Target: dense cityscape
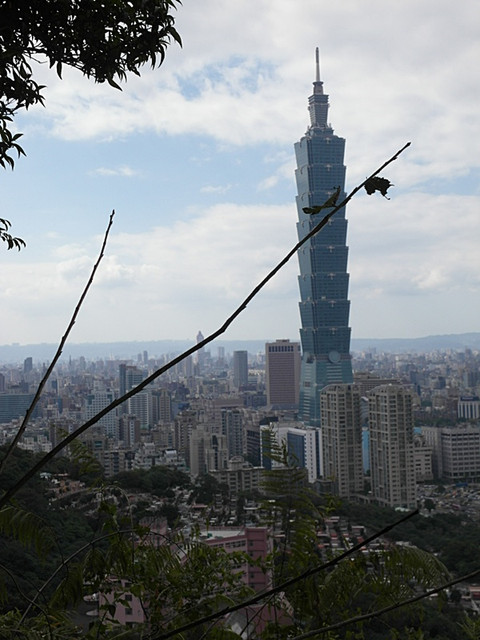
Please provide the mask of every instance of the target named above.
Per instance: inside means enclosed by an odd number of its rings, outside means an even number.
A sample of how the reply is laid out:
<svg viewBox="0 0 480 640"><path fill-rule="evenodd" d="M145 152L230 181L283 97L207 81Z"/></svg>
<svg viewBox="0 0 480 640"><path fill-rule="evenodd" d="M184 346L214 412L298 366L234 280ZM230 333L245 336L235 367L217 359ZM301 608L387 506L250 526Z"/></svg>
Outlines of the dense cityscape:
<svg viewBox="0 0 480 640"><path fill-rule="evenodd" d="M318 441L318 429L306 426L298 417L300 344L287 339L266 344L264 353L252 354L242 350L227 354L221 346L215 354L201 349L196 357L189 357L104 417L84 434L83 439L101 464L107 477L122 471L168 463L196 475L207 473L225 474L229 466L241 464L245 477L268 464L262 453L267 432L289 442L300 466L308 470L309 480L342 497L360 497L393 507L416 506L416 482L472 482L480 479L480 401L477 394L480 382L480 355L470 350L416 354L363 353L353 354L354 383L350 385L332 385L320 394L328 420ZM70 433L171 359L173 353L151 358L145 351L135 361L78 359L59 363L18 446L33 452L48 452L57 444L60 432ZM22 365L0 366L0 404L1 444L7 443L16 432L45 369L28 357ZM399 488L407 493L395 493L385 477L377 476L376 465L390 472L389 466L378 460L380 420L378 404L387 400L396 419L395 452L407 456ZM345 406L349 409L347 440L336 439ZM373 483L368 493L364 492L366 476ZM391 419L385 409L383 420Z"/></svg>

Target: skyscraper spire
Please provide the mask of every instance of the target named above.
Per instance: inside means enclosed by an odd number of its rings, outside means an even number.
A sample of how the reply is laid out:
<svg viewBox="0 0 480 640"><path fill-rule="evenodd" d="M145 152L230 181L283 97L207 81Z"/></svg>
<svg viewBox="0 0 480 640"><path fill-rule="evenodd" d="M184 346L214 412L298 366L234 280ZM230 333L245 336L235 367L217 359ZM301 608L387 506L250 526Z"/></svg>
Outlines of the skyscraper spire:
<svg viewBox="0 0 480 640"><path fill-rule="evenodd" d="M320 78L319 48L317 47L315 51L316 62L315 63L315 80L313 83L313 93L309 98L309 107L311 127L320 127L324 130L327 126L328 102L328 95L325 95L323 89L323 83Z"/></svg>

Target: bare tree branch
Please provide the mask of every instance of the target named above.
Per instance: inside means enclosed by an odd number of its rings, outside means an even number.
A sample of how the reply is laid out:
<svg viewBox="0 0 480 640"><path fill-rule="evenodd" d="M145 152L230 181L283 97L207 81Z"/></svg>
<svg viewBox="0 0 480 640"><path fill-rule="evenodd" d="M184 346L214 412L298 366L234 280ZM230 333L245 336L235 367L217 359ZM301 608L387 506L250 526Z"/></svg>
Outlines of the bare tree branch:
<svg viewBox="0 0 480 640"><path fill-rule="evenodd" d="M369 180L379 174L384 168L397 159L402 152L412 144L408 141L406 144L367 178L350 192L343 201L334 207L309 233L304 236L250 293L237 308L218 329L201 341L173 359L167 364L157 370L135 387L114 401L70 434L48 453L9 489L5 493L0 499L0 507L7 503L28 480L32 477L69 444L111 411L142 390L161 375L192 354L199 350L225 332L227 329L261 290L306 242L323 228L335 213L344 207L365 184Z"/></svg>
<svg viewBox="0 0 480 640"><path fill-rule="evenodd" d="M23 434L38 402L45 385L61 355L65 344L74 325L79 312L89 290L93 282L96 272L103 257L111 227L112 227L115 211L113 210L109 218L109 222L103 240L99 255L93 267L88 281L80 297L80 298L52 361L41 380L31 404L15 436L9 446L4 457L0 462L0 474L5 465Z"/></svg>

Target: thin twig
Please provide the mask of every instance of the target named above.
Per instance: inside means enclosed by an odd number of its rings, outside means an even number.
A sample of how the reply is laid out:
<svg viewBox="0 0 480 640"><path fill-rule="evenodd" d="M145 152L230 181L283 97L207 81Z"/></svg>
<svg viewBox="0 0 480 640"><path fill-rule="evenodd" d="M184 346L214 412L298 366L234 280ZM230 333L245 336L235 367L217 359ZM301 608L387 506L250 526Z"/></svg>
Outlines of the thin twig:
<svg viewBox="0 0 480 640"><path fill-rule="evenodd" d="M365 184L369 180L374 177L397 158L412 143L408 142L388 160L360 184L352 190L341 203L337 205L307 234L302 238L250 293L231 315L227 319L220 328L154 372L135 387L108 405L89 420L70 434L48 453L35 465L28 470L0 499L0 507L7 503L17 492L21 487L69 444L111 411L142 390L161 375L192 354L199 350L225 332L228 328L260 291L290 259L298 250L304 244L324 227L335 213L344 207L351 199Z"/></svg>
<svg viewBox="0 0 480 640"><path fill-rule="evenodd" d="M82 305L93 282L96 272L103 257L111 227L115 213L114 209L110 215L108 224L98 258L92 269L89 279L80 297L76 307L52 361L41 380L31 404L13 440L11 441L4 457L0 462L0 474L23 434L39 400L46 383L50 376L61 355L65 344L74 325Z"/></svg>

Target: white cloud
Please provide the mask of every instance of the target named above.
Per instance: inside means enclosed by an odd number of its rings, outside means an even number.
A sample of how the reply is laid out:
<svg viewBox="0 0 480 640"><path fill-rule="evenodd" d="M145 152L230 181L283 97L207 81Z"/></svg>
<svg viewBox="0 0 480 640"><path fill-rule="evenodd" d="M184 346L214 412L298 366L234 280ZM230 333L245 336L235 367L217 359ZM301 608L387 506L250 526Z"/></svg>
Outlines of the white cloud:
<svg viewBox="0 0 480 640"><path fill-rule="evenodd" d="M91 173L103 176L109 176L132 177L139 176L139 172L128 166L124 165L116 168L112 168L100 167L92 171Z"/></svg>
<svg viewBox="0 0 480 640"><path fill-rule="evenodd" d="M146 69L142 78L131 77L122 92L88 82L75 71L65 73L65 82L49 75L46 110L35 111L52 122L55 135L68 139L106 139L149 130L157 133L206 135L231 144L292 143L307 126L306 100L314 73L314 47L320 44L322 73L326 90L331 96L331 119L339 134L348 137L349 177L356 181L370 166L372 158L411 140L414 144L403 172L405 178L417 182L432 175L447 176L478 165L477 141L480 135L480 123L477 106L480 99L480 72L476 62L480 57L480 43L475 25L478 17L477 0L466 0L457 6L443 0L434 5L406 0L394 7L380 0L358 3L351 0L331 5L306 3L302 10L288 2L255 2L255 20L244 20L245 1L232 0L227 4L211 0L198 7L192 2L178 10L178 28L184 40L184 49L172 44L163 67L153 72ZM341 29L327 29L327 25L342 25Z"/></svg>
<svg viewBox="0 0 480 640"><path fill-rule="evenodd" d="M436 196L420 193L413 193L405 196L393 197L388 203L377 196L358 198L348 206L350 256L351 292L372 297L372 291L376 291L378 300L382 305L382 296L399 295L407 305L411 300L428 292L444 296L445 320L454 323L455 309L450 309L449 297L456 291L465 291L466 287L480 294L480 255L476 248L478 241L478 213L480 205L480 197ZM423 304L417 300L413 304Z"/></svg>
<svg viewBox="0 0 480 640"><path fill-rule="evenodd" d="M295 214L289 202L283 206L238 205L225 202L197 212L194 217L151 229L148 233L121 233L112 235L94 285L75 328L77 341L130 339L132 335L150 338L183 338L195 335L200 326L205 334L217 329L295 243ZM418 335L420 328L438 327L439 332L448 333L448 327L462 311L450 302L465 295L465 287L473 294L467 301L468 313L460 324L470 330L480 311L480 259L476 229L480 198L472 197L459 204L457 196L431 196L420 192L385 200L378 195L359 195L348 205L352 317L354 336L385 335L385 321L402 335ZM84 244L60 247L55 262L6 268L0 300L7 322L16 322L11 341L51 340L60 334L89 275L101 237ZM297 262L295 256L271 281L229 330L232 336L297 336L299 323L298 314ZM39 327L22 319L28 310L30 317L40 318L44 326L42 338L38 338Z"/></svg>
<svg viewBox="0 0 480 640"><path fill-rule="evenodd" d="M207 185L201 188L199 192L204 193L218 194L222 195L226 193L231 189L231 184L226 184L228 185L221 185L217 186L211 185Z"/></svg>
<svg viewBox="0 0 480 640"><path fill-rule="evenodd" d="M128 339L133 330L154 337L193 336L199 322L210 330L219 326L252 289L283 256L292 243L293 215L292 206L250 207L227 203L212 207L189 221L178 221L171 227L158 227L145 234L113 234L93 287L75 328L78 340L101 340ZM4 280L10 285L0 292L3 307L7 301L9 321L22 316L27 310L45 321L43 340L51 340L62 332L58 318L67 318L88 277L95 258L91 248L101 244L98 238L84 247L82 255L78 255L78 246L65 246L56 254L66 256L58 262L7 269ZM277 276L261 295L260 315L277 314L281 319L284 296L296 295L296 263L293 259L288 268ZM38 339L39 327L21 322L15 335L17 341L26 342ZM258 317L250 315L251 328L257 327ZM295 316L297 308L294 304L291 315ZM267 329L258 325L260 331Z"/></svg>
<svg viewBox="0 0 480 640"><path fill-rule="evenodd" d="M257 186L258 191L262 191L272 189L278 184L279 178L277 175L273 175L266 178L259 183L258 188Z"/></svg>

